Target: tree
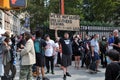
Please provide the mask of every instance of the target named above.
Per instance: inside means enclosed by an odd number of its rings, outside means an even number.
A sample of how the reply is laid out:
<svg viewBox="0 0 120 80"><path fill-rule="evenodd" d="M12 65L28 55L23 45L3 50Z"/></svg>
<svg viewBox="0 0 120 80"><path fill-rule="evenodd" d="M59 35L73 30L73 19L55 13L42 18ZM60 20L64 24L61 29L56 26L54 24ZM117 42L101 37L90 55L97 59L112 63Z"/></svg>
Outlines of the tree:
<svg viewBox="0 0 120 80"><path fill-rule="evenodd" d="M102 21L106 22L110 22L113 21L115 16L114 16L118 9L117 10L118 5L120 2L119 0L84 0L83 3L83 7L84 11L83 9L85 20L90 21L97 21L104 22Z"/></svg>

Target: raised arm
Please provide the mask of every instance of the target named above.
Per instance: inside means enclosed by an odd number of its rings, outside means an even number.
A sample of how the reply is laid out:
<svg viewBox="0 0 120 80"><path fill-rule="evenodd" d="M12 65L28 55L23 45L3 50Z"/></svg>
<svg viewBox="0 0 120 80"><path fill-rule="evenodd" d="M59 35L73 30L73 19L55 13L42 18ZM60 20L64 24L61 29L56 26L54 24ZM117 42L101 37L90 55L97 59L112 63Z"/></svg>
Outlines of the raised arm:
<svg viewBox="0 0 120 80"><path fill-rule="evenodd" d="M58 31L56 27L55 32L55 38L58 38Z"/></svg>
<svg viewBox="0 0 120 80"><path fill-rule="evenodd" d="M55 36L56 40L58 40L59 42L60 38L58 36L58 31L56 27L55 32Z"/></svg>

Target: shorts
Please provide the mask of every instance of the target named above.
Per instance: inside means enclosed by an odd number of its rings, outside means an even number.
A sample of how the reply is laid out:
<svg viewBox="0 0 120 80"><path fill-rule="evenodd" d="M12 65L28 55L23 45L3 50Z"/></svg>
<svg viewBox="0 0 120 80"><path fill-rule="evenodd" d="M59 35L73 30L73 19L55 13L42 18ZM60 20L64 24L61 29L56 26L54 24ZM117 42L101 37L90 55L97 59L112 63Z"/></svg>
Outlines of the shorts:
<svg viewBox="0 0 120 80"><path fill-rule="evenodd" d="M94 60L97 61L95 60L100 60L100 57L98 53L96 52L94 52Z"/></svg>
<svg viewBox="0 0 120 80"><path fill-rule="evenodd" d="M72 60L72 56L70 55L61 54L63 55L62 56L61 64L63 67L67 67L71 65Z"/></svg>
<svg viewBox="0 0 120 80"><path fill-rule="evenodd" d="M41 55L40 53L36 53L36 66L43 67L45 66L45 56Z"/></svg>

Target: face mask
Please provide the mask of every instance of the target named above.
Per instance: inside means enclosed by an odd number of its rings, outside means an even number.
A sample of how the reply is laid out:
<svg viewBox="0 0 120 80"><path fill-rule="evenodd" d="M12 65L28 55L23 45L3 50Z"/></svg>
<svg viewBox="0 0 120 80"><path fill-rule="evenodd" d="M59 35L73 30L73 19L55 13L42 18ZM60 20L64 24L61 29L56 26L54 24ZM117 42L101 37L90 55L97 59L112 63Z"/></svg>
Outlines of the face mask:
<svg viewBox="0 0 120 80"><path fill-rule="evenodd" d="M12 45L12 44L11 40L8 44L11 45Z"/></svg>
<svg viewBox="0 0 120 80"><path fill-rule="evenodd" d="M107 58L107 63L110 64L112 62L110 58L108 56Z"/></svg>

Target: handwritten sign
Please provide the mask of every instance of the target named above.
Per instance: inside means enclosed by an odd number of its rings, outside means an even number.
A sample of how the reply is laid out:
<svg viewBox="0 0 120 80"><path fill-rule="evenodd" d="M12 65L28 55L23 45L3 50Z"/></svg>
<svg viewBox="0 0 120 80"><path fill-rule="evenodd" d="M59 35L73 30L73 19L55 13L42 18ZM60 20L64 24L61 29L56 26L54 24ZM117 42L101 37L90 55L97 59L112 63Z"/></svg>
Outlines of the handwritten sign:
<svg viewBox="0 0 120 80"><path fill-rule="evenodd" d="M50 24L49 28L51 29L55 29L57 27L58 30L65 30L74 31L78 31L80 27L79 25L80 23L80 19L79 15L63 15L51 13L50 16Z"/></svg>

